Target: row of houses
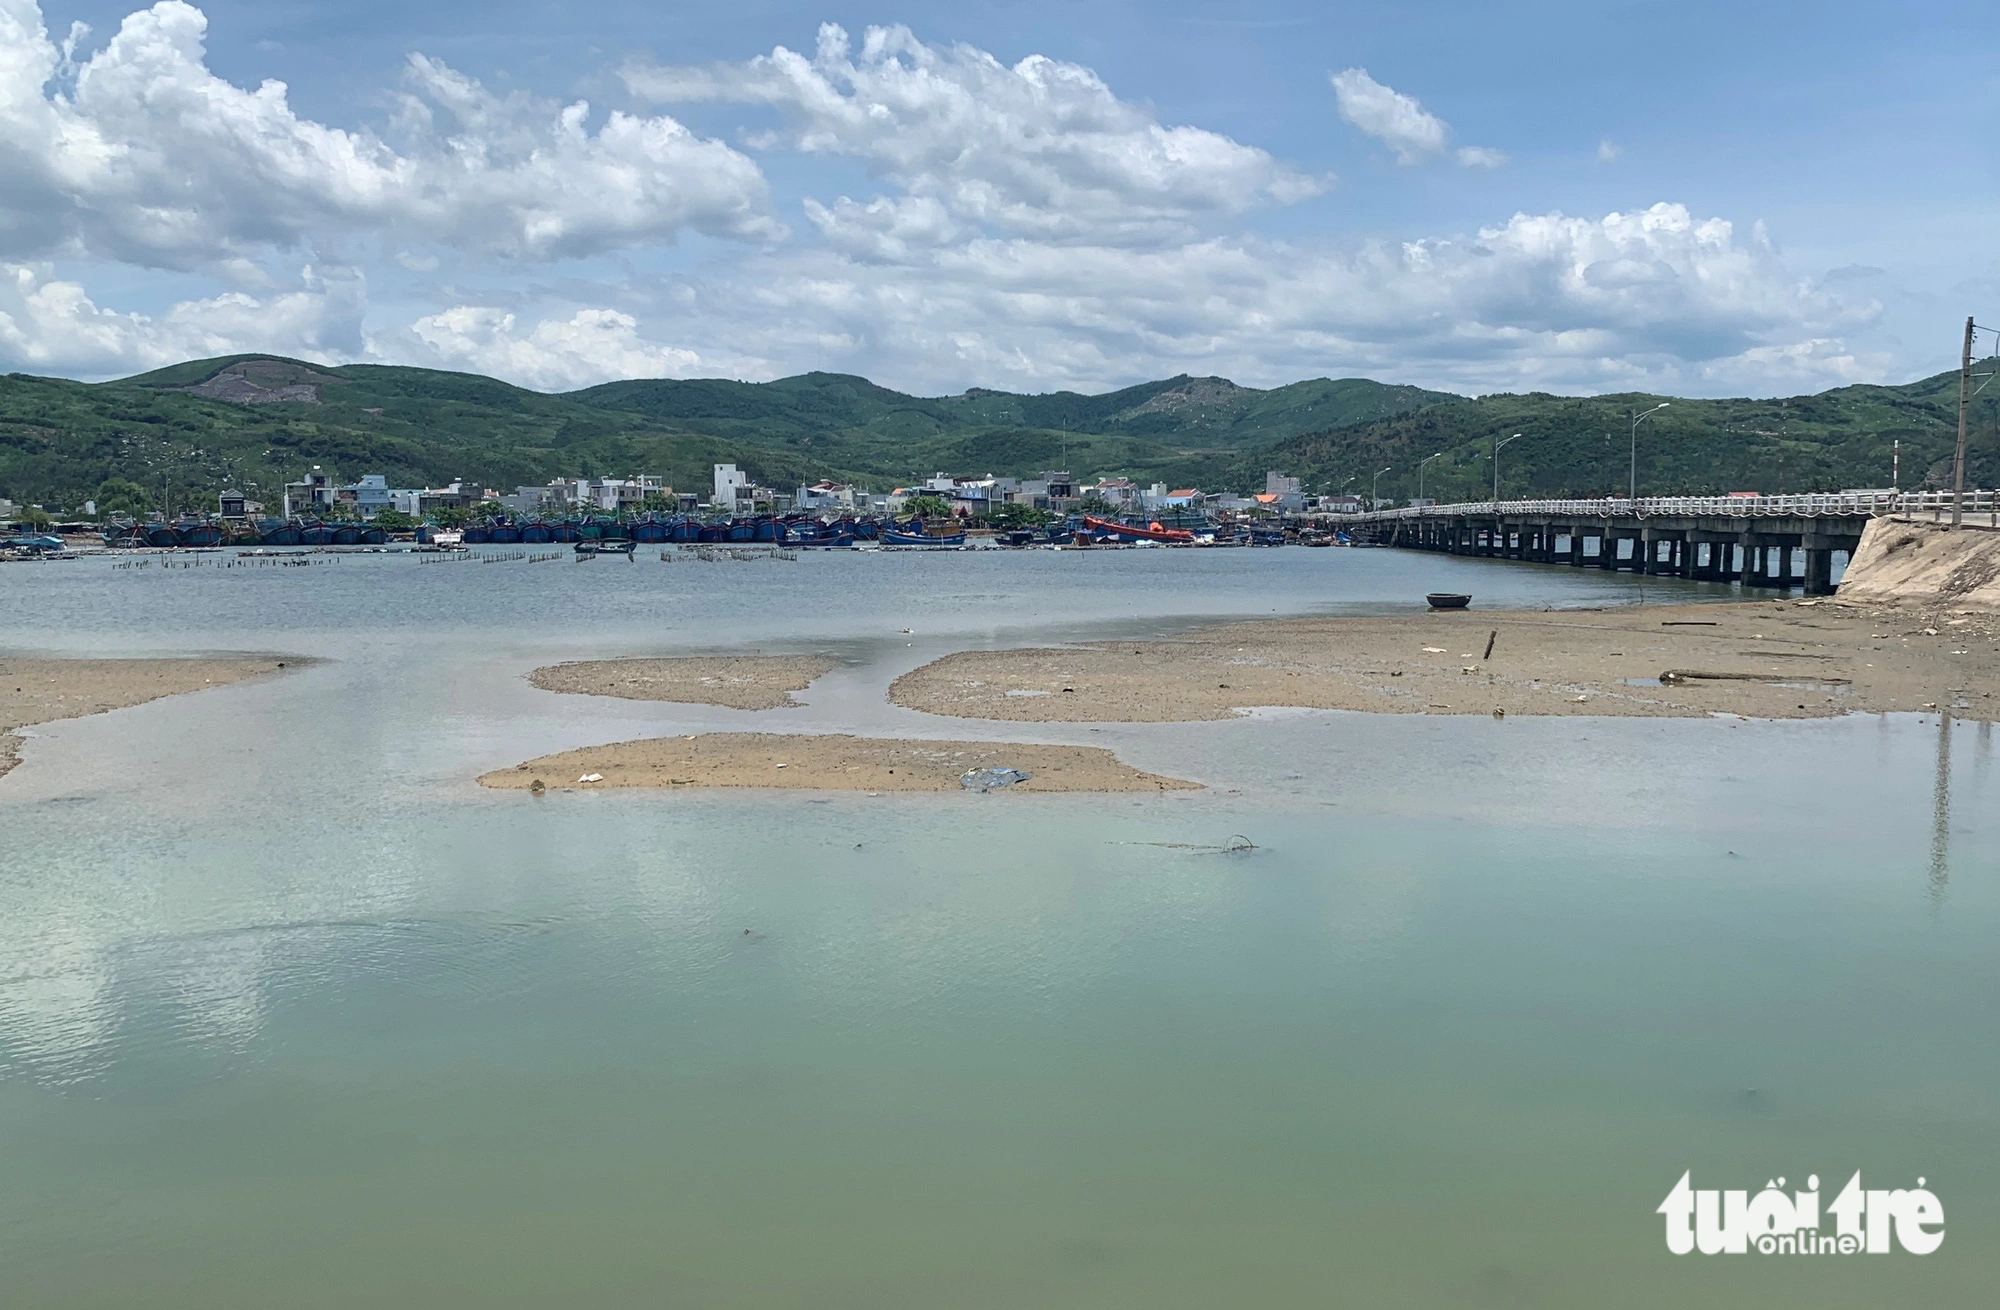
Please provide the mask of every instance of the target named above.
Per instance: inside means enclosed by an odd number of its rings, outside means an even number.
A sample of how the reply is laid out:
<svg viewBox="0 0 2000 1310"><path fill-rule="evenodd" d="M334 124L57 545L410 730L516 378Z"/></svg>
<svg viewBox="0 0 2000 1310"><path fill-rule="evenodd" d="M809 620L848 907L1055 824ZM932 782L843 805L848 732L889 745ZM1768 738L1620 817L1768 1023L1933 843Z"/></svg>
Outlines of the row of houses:
<svg viewBox="0 0 2000 1310"><path fill-rule="evenodd" d="M1063 512L1095 500L1117 513L1301 511L1309 506L1298 479L1270 471L1263 493L1247 496L1154 484L1145 488L1118 476L1083 483L1066 471L1047 470L1034 477L956 477L939 472L921 483L880 493L829 480L801 486L788 495L757 484L735 463L714 464L709 507L738 514L788 511L860 515L900 513L911 499L922 496L948 501L957 517L985 517L1008 505ZM460 479L438 488L391 488L383 475L371 474L344 485L316 464L304 478L285 485L285 516L323 515L341 506L354 518L366 520L389 508L418 519L442 508L469 509L488 500L516 517L585 512L623 513L651 507L692 511L702 503L697 493L679 493L660 476L556 479L539 486L517 486L511 494ZM244 514L243 498L226 492L222 511L226 518Z"/></svg>

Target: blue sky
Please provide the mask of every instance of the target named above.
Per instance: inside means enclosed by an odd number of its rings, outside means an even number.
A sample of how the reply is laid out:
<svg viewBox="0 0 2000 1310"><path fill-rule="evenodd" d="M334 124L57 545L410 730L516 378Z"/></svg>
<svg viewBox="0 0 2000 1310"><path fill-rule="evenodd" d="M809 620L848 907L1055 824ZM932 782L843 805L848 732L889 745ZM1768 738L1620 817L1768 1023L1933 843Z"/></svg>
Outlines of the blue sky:
<svg viewBox="0 0 2000 1310"><path fill-rule="evenodd" d="M1105 388L1184 371L1265 386L1307 376L1365 375L1471 393L1526 389L1771 395L1920 376L1949 367L1964 314L2000 315L2000 17L1977 5L1034 3L937 6L305 3L112 5L0 0L0 368L96 378L235 349L471 369L554 390L630 375L772 377L825 366L913 390Z"/></svg>

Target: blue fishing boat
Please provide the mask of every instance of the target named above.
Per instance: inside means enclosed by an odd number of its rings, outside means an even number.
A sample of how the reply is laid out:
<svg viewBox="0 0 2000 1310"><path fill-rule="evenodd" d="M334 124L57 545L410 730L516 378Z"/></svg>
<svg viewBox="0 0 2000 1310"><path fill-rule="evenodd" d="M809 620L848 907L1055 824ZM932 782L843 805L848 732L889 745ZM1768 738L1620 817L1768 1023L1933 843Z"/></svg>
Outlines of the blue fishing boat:
<svg viewBox="0 0 2000 1310"><path fill-rule="evenodd" d="M651 543L667 541L670 525L648 516L632 524L630 528L631 538L634 542Z"/></svg>
<svg viewBox="0 0 2000 1310"><path fill-rule="evenodd" d="M366 545L382 545L387 544L388 534L386 529L372 524L366 524L359 527L359 543Z"/></svg>
<svg viewBox="0 0 2000 1310"><path fill-rule="evenodd" d="M519 544L523 539L519 528L513 524L497 521L490 525L488 532L488 540L493 544Z"/></svg>
<svg viewBox="0 0 2000 1310"><path fill-rule="evenodd" d="M198 547L213 547L222 544L223 532L219 525L200 520L180 520L173 526L181 546Z"/></svg>
<svg viewBox="0 0 2000 1310"><path fill-rule="evenodd" d="M341 545L354 545L361 544L362 538L362 530L360 526L355 524L342 524L333 528L332 544Z"/></svg>
<svg viewBox="0 0 2000 1310"><path fill-rule="evenodd" d="M567 520L550 525L551 541L562 543L571 543L580 540L580 525L574 520Z"/></svg>
<svg viewBox="0 0 2000 1310"><path fill-rule="evenodd" d="M258 525L258 543L265 546L295 546L299 544L301 530L297 522L281 519L264 519Z"/></svg>
<svg viewBox="0 0 2000 1310"><path fill-rule="evenodd" d="M521 543L526 544L539 544L548 543L554 540L553 529L547 524L538 520L529 520L521 524L519 528Z"/></svg>
<svg viewBox="0 0 2000 1310"><path fill-rule="evenodd" d="M467 545L486 544L490 541L490 530L484 526L468 526L463 531L461 538L461 544Z"/></svg>
<svg viewBox="0 0 2000 1310"><path fill-rule="evenodd" d="M966 534L962 531L954 534L933 536L926 533L912 533L885 529L881 534L880 540L886 545L911 546L963 546L966 541Z"/></svg>
<svg viewBox="0 0 2000 1310"><path fill-rule="evenodd" d="M159 548L176 547L181 544L179 535L173 527L166 524L156 523L143 526L142 533L145 543L150 546Z"/></svg>
<svg viewBox="0 0 2000 1310"><path fill-rule="evenodd" d="M318 522L309 522L301 526L300 535L300 544L310 546L322 546L335 544L337 531L334 527Z"/></svg>

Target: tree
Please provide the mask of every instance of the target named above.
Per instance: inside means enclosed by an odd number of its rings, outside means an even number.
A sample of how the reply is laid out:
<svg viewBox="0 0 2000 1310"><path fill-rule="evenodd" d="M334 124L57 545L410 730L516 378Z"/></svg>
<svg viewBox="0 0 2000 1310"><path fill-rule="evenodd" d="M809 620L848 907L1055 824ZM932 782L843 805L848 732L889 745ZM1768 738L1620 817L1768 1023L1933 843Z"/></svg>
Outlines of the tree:
<svg viewBox="0 0 2000 1310"><path fill-rule="evenodd" d="M989 516L989 522L995 529L1006 530L1037 526L1053 521L1058 517L1054 512L1012 503L1004 503L993 510Z"/></svg>
<svg viewBox="0 0 2000 1310"><path fill-rule="evenodd" d="M1094 495L1083 498L1076 507L1082 513L1093 516L1107 516L1115 513L1115 508L1108 502Z"/></svg>
<svg viewBox="0 0 2000 1310"><path fill-rule="evenodd" d="M473 505L470 512L473 519L484 522L502 516L505 512L504 507L496 500L482 499Z"/></svg>
<svg viewBox="0 0 2000 1310"><path fill-rule="evenodd" d="M145 488L134 482L112 477L101 483L94 496L97 512L100 517L114 514L141 517L150 510L152 501Z"/></svg>
<svg viewBox="0 0 2000 1310"><path fill-rule="evenodd" d="M413 531L418 525L415 519L394 508L385 508L378 511L374 517L373 524L387 532L404 532Z"/></svg>
<svg viewBox="0 0 2000 1310"><path fill-rule="evenodd" d="M38 530L46 529L52 524L53 520L47 511L37 505L30 505L18 512L17 521L21 526Z"/></svg>
<svg viewBox="0 0 2000 1310"><path fill-rule="evenodd" d="M953 511L951 503L944 498L932 495L922 495L907 499L904 506L905 512L921 518L950 517Z"/></svg>
<svg viewBox="0 0 2000 1310"><path fill-rule="evenodd" d="M641 507L644 511L656 513L665 512L677 512L679 508L679 497L671 492L655 491L645 496Z"/></svg>
<svg viewBox="0 0 2000 1310"><path fill-rule="evenodd" d="M441 505L432 508L427 515L429 521L440 528L448 530L458 530L464 528L470 520L465 510L459 507L450 505Z"/></svg>

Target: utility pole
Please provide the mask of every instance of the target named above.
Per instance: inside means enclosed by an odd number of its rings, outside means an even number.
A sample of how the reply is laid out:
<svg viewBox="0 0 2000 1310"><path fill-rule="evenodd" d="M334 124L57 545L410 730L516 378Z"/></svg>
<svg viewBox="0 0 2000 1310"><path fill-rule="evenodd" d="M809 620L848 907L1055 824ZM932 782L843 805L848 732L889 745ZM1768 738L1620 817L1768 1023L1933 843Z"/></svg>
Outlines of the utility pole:
<svg viewBox="0 0 2000 1310"><path fill-rule="evenodd" d="M1975 327L1974 320L1969 316L1966 321L1963 342L1957 436L1954 467L1954 493L1952 523L1954 529L1961 527L1967 443L1970 390L1970 369Z"/></svg>

